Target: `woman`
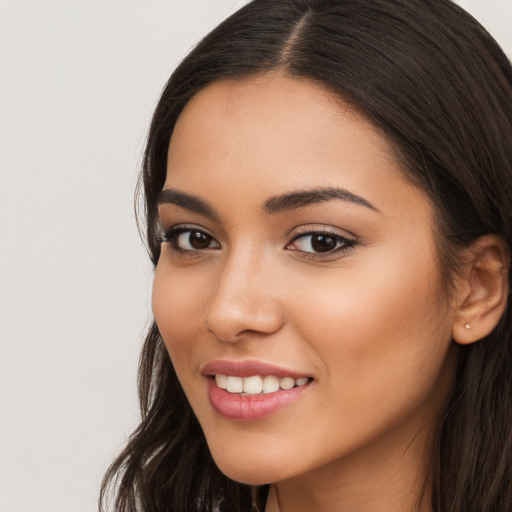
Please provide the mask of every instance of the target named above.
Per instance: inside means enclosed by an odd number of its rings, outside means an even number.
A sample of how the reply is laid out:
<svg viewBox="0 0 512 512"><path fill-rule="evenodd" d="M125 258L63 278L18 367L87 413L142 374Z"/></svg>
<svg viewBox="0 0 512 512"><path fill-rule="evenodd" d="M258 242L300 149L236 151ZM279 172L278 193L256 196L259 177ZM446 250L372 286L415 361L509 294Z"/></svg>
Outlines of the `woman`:
<svg viewBox="0 0 512 512"><path fill-rule="evenodd" d="M512 425L509 281L509 258L512 240L512 68L499 47L477 22L448 0L255 0L225 21L198 45L171 76L156 109L147 143L142 179L146 205L148 247L156 268L153 297L154 323L145 342L140 365L141 423L107 474L101 495L115 481L115 511L397 511L475 512L512 510Z"/></svg>

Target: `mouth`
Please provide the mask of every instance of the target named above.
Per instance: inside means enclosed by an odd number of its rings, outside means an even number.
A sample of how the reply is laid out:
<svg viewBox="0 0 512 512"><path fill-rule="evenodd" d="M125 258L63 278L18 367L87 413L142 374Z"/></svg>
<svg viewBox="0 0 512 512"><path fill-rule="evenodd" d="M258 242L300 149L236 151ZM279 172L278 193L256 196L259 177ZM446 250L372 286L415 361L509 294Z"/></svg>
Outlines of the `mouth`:
<svg viewBox="0 0 512 512"><path fill-rule="evenodd" d="M274 393L280 390L289 390L297 387L301 387L306 385L313 380L308 377L295 378L290 376L280 377L273 375L254 375L246 377L242 377L233 375L216 374L210 377L213 378L217 387L227 391L228 393L235 394L242 396L251 396Z"/></svg>
<svg viewBox="0 0 512 512"><path fill-rule="evenodd" d="M259 420L278 412L296 402L311 388L314 381L313 377L272 365L255 361L234 362L230 361L215 361L207 364L200 370L206 379L209 401L216 412L227 419L234 420Z"/></svg>

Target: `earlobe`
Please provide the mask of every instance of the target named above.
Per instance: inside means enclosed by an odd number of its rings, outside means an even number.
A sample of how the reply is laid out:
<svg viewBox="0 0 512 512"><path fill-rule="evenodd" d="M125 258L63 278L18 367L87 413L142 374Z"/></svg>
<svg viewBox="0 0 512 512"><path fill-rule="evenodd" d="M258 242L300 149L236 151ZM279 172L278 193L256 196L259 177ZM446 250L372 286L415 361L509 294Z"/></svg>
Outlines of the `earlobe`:
<svg viewBox="0 0 512 512"><path fill-rule="evenodd" d="M462 344L468 344L478 341L491 333L498 323L505 310L507 304L508 288L509 256L507 248L502 239L495 235L485 235L474 242L466 251L462 274L458 280L457 289L457 297L458 301L455 312L452 335L455 342Z"/></svg>

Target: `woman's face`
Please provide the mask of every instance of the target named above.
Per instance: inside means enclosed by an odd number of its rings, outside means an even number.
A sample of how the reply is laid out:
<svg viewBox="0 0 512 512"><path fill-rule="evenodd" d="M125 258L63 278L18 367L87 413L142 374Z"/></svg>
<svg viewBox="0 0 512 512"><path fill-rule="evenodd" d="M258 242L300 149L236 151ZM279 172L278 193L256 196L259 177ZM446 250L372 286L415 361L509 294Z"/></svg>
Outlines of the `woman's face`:
<svg viewBox="0 0 512 512"><path fill-rule="evenodd" d="M404 178L391 148L380 131L320 85L271 73L253 79L217 82L201 91L188 103L175 128L169 148L167 177L159 208L165 238L156 271L153 293L153 313L184 391L202 427L213 456L222 471L235 480L257 484L344 471L382 471L406 457L406 452L417 459L450 389L454 367L450 349L452 318L441 284L433 233L433 213L426 195Z"/></svg>

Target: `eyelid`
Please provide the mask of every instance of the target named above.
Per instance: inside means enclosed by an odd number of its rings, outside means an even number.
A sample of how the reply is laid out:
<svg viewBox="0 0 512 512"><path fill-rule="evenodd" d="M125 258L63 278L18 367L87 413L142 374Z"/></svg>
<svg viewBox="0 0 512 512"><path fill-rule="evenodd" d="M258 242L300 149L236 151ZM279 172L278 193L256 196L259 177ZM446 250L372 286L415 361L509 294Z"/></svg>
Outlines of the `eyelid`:
<svg viewBox="0 0 512 512"><path fill-rule="evenodd" d="M331 235L345 239L352 242L358 242L358 237L353 233L344 229L342 229L324 224L308 224L306 225L301 225L294 228L289 232L292 240L300 236L311 234L323 233Z"/></svg>
<svg viewBox="0 0 512 512"><path fill-rule="evenodd" d="M202 226L197 224L185 223L181 223L173 224L168 227L165 226L163 222L159 222L159 224L157 228L158 232L158 237L165 237L167 234L179 231L186 231L186 230L203 232L212 238L216 238L209 230Z"/></svg>

